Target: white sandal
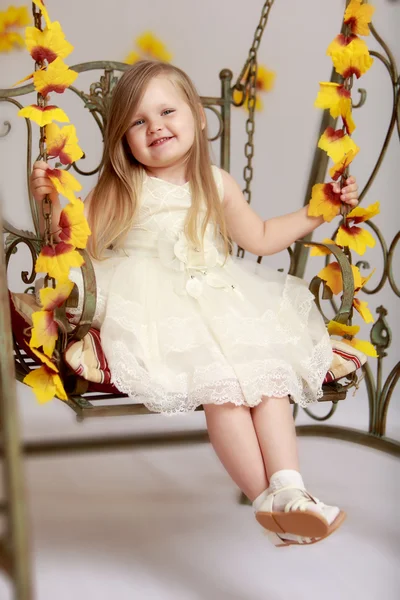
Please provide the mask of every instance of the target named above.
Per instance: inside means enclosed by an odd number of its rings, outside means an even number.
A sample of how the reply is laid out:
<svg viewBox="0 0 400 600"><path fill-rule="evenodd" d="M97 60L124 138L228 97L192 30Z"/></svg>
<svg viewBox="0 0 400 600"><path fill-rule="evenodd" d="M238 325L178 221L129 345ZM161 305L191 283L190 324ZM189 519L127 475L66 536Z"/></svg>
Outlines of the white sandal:
<svg viewBox="0 0 400 600"><path fill-rule="evenodd" d="M328 512L336 507L330 507L324 504L304 490L295 486L287 486L270 493L262 505L260 510L256 512L256 520L267 530L276 534L290 534L304 538L313 539L314 541L305 543L314 543L329 536L342 524L346 517L345 513L337 508L338 513L330 525L322 513ZM274 497L282 491L286 491L291 489L299 490L303 493L301 497L297 497L287 503L283 511L274 511L273 508ZM299 544L299 542L280 540L279 545L284 545ZM314 504L319 510L309 510Z"/></svg>
<svg viewBox="0 0 400 600"><path fill-rule="evenodd" d="M292 545L309 545L314 544L320 541L325 538L309 538L300 536L296 536L292 535L293 539L289 539L280 535L264 529L264 533L270 542L276 547L284 547ZM289 533L285 535L290 535Z"/></svg>

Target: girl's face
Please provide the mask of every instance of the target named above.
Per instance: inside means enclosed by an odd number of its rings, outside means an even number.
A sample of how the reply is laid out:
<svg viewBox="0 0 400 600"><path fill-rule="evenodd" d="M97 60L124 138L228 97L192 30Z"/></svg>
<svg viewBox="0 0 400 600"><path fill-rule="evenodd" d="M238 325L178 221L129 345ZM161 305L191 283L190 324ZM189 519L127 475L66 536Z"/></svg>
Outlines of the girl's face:
<svg viewBox="0 0 400 600"><path fill-rule="evenodd" d="M153 169L162 169L183 164L188 152L194 143L195 131L195 122L190 108L180 92L171 81L164 76L158 76L151 80L135 112L131 118L131 124L126 133L126 138L131 151L136 160L146 168Z"/></svg>

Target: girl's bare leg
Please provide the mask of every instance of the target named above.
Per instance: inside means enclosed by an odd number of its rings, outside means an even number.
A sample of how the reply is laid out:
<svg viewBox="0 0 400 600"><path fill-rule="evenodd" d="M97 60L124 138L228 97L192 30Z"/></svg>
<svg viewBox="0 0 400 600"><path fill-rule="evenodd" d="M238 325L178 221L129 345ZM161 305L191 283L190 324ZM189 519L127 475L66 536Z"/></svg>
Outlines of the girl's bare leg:
<svg viewBox="0 0 400 600"><path fill-rule="evenodd" d="M292 410L288 397L278 398L272 397L270 398L264 397L262 402L251 410L254 426L263 457L265 467L268 478L278 471L287 469L299 471L299 465L296 434Z"/></svg>
<svg viewBox="0 0 400 600"><path fill-rule="evenodd" d="M249 408L228 403L223 405L204 405L204 408L210 440L217 455L228 473L236 484L251 501L260 495L268 486L263 457L254 425L251 413Z"/></svg>

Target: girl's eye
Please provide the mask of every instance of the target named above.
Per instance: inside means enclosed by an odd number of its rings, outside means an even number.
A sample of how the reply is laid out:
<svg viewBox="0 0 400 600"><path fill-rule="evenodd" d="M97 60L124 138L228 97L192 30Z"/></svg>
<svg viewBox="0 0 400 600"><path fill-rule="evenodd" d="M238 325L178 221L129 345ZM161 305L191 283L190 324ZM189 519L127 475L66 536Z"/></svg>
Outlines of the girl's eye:
<svg viewBox="0 0 400 600"><path fill-rule="evenodd" d="M145 122L144 121L143 119L140 119L136 121L132 124L133 127L141 124Z"/></svg>
<svg viewBox="0 0 400 600"><path fill-rule="evenodd" d="M168 115L176 111L173 110L175 109L167 109L163 111L162 114L163 115Z"/></svg>

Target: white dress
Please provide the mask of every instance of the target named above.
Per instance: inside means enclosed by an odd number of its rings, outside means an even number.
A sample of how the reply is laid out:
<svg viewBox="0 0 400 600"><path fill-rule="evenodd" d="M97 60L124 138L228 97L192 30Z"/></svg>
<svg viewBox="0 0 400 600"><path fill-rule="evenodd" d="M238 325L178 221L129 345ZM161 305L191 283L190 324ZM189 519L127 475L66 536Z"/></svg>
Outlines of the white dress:
<svg viewBox="0 0 400 600"><path fill-rule="evenodd" d="M207 227L203 252L191 247L184 233L185 218L191 202L190 184L177 185L145 175L138 220L128 235L123 251L111 253L109 259L95 264L98 293L97 321L101 329L102 344L109 364L113 382L120 391L143 403L152 411L170 414L191 411L200 405L208 403L220 404L228 402L252 407L260 403L263 396L289 396L303 407L322 395L321 385L332 360L331 346L324 323L303 280L251 263L251 269L244 267L244 261L224 257L217 247L212 224ZM222 178L218 168L212 168L222 198Z"/></svg>

